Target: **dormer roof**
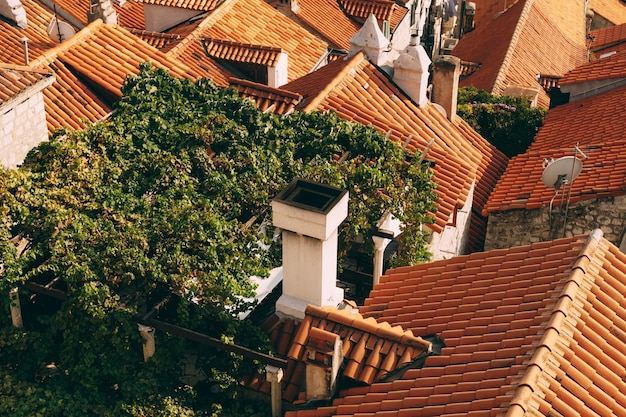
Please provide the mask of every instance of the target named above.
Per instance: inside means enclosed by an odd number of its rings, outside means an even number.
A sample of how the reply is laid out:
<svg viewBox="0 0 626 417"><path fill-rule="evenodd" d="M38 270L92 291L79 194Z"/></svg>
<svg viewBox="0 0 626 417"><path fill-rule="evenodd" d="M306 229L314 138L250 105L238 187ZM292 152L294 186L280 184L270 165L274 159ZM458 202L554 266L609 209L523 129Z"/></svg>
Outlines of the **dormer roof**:
<svg viewBox="0 0 626 417"><path fill-rule="evenodd" d="M9 64L4 64L0 63L0 113L2 113L1 109L9 104L23 94L34 89L41 90L53 82L55 77L51 71L28 67Z"/></svg>
<svg viewBox="0 0 626 417"><path fill-rule="evenodd" d="M218 5L225 0L132 0L138 3L170 7L182 8L184 9L200 11L211 11L215 9Z"/></svg>
<svg viewBox="0 0 626 417"><path fill-rule="evenodd" d="M117 14L118 18L118 23L122 26L128 28L143 29L145 28L143 4L135 0L129 0L124 3L123 6L119 6L118 2L110 1ZM90 0L54 0L57 12L61 17L69 19L68 15L83 26L87 26L88 22L87 16L90 5Z"/></svg>
<svg viewBox="0 0 626 417"><path fill-rule="evenodd" d="M409 369L392 381L384 381L367 386L342 390L332 404L309 410L287 412L286 417L319 417L353 415L416 416L488 416L621 415L626 413L626 365L622 352L626 351L626 256L596 231L586 235L506 249L472 254L426 264L389 270L360 309L362 315L410 330L416 335L438 334L445 345L438 355L427 356L422 368Z"/></svg>

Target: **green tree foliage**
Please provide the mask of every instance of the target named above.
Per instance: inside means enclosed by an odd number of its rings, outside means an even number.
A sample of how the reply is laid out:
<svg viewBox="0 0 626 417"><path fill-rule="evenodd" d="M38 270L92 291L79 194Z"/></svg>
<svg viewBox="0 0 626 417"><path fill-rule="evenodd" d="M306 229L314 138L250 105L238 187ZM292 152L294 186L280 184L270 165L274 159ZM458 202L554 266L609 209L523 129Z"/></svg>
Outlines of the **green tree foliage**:
<svg viewBox="0 0 626 417"><path fill-rule="evenodd" d="M506 96L507 95L495 96L485 91L470 87L459 88L457 114L467 122L479 133L497 148L509 157L525 152L542 124L546 113L545 108L530 107L528 100L522 97Z"/></svg>
<svg viewBox="0 0 626 417"><path fill-rule="evenodd" d="M146 363L142 362L141 339L134 320L168 295L172 300L161 314L177 324L229 341L267 352L267 336L247 322L236 321L235 314L249 306L242 300L253 295L250 275L266 276L270 268L280 264L279 247L273 241L269 201L296 176L350 190L349 217L341 227L341 253L345 254L356 237L364 236L367 243L380 216L388 207L405 223L405 243L399 260L414 263L428 258L420 225L431 221L435 195L429 170L406 162L407 154L370 127L344 121L332 113L293 113L284 117L260 112L251 101L239 98L235 90L218 88L209 80L174 79L166 72L144 64L138 76L127 79L122 96L111 119L78 132L60 131L29 154L21 169L0 172L0 253L2 257L0 361L0 414L18 416L227 415L218 403L199 399L194 390L181 390L179 380L185 342L176 337L158 333L156 355ZM24 280L46 284L55 279L69 298L61 303L36 294L34 304L24 291L25 329L10 327L8 290ZM256 368L229 354L207 350L207 372L224 386ZM15 236L29 240L29 249L16 259ZM337 157L347 152L349 157L339 162ZM236 391L227 391L232 399Z"/></svg>

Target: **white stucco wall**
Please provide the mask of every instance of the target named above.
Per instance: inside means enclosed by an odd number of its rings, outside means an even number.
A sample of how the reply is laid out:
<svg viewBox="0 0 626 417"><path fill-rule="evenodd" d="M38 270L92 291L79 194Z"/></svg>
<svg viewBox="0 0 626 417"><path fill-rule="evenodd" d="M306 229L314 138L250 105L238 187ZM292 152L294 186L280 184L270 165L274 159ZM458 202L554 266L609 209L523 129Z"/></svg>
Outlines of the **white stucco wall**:
<svg viewBox="0 0 626 417"><path fill-rule="evenodd" d="M4 169L13 169L23 162L24 158L30 150L41 142L48 140L48 132L42 92L39 92L11 106L0 110L0 158Z"/></svg>

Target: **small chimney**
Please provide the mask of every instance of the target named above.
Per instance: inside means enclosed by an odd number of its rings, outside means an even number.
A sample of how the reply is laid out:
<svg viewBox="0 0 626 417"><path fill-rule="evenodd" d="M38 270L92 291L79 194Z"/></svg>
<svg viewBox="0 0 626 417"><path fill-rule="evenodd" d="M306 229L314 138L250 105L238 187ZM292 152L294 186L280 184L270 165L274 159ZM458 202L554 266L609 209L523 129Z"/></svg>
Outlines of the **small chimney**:
<svg viewBox="0 0 626 417"><path fill-rule="evenodd" d="M26 14L25 10L20 0L0 0L0 15L15 23L22 29L26 29L28 25Z"/></svg>
<svg viewBox="0 0 626 417"><path fill-rule="evenodd" d="M343 289L336 287L337 268L338 227L348 215L348 195L347 191L301 179L295 179L271 201L273 213L273 225L282 229L283 265L283 293L276 305L276 311L298 318L304 318L306 306L310 304L317 306L337 306L343 299Z"/></svg>
<svg viewBox="0 0 626 417"><path fill-rule="evenodd" d="M117 24L118 22L117 14L115 10L112 5L110 0L90 0L90 7L88 11L88 22L91 23L97 19L101 19L105 24Z"/></svg>
<svg viewBox="0 0 626 417"><path fill-rule="evenodd" d="M460 58L449 55L440 55L434 58L433 67L432 92L431 101L441 106L445 110L447 118L452 122L456 116L456 112L458 89L458 83L460 71Z"/></svg>
<svg viewBox="0 0 626 417"><path fill-rule="evenodd" d="M414 101L421 107L425 106L428 102L427 91L429 74L428 69L431 61L423 47L417 44L417 35L412 34L410 43L394 62L394 70L393 81Z"/></svg>
<svg viewBox="0 0 626 417"><path fill-rule="evenodd" d="M473 31L475 27L475 23L474 19L476 8L476 4L473 2L467 2L465 6L464 16L463 29L463 34Z"/></svg>
<svg viewBox="0 0 626 417"><path fill-rule="evenodd" d="M390 42L378 25L376 17L372 14L367 19L359 31L356 32L350 40L350 45L349 56L355 56L359 51L364 51L370 61L376 65L381 66L387 61L387 57L391 49Z"/></svg>
<svg viewBox="0 0 626 417"><path fill-rule="evenodd" d="M281 52L277 61L276 66L272 67L268 67L268 86L273 88L277 88L287 83L288 81L288 54L284 52Z"/></svg>
<svg viewBox="0 0 626 417"><path fill-rule="evenodd" d="M306 373L306 401L323 400L332 398L335 390L337 377L343 359L341 339L337 334L324 330L315 327L311 327L305 349Z"/></svg>

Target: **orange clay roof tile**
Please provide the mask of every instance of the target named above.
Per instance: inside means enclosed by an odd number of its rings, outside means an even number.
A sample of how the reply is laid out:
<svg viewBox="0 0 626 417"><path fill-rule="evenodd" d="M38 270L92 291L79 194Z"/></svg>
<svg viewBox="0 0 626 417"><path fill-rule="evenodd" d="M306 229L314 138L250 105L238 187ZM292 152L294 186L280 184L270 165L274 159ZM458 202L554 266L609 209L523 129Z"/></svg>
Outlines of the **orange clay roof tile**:
<svg viewBox="0 0 626 417"><path fill-rule="evenodd" d="M626 23L626 4L620 0L589 0L589 8L597 15L607 20L614 25Z"/></svg>
<svg viewBox="0 0 626 417"><path fill-rule="evenodd" d="M612 55L608 57L589 62L570 71L561 78L559 85L564 86L584 82L603 80L609 79L626 78L626 50Z"/></svg>
<svg viewBox="0 0 626 417"><path fill-rule="evenodd" d="M509 87L524 87L537 89L539 93L539 105L547 107L549 103L549 97L537 81L537 74L562 74L586 61L586 48L583 36L574 38L566 29L568 28L553 10L555 6L552 2L544 0L520 0L510 7L505 12L489 23L464 36L453 50L453 54L463 61L481 65L477 69L460 82L460 86L473 86L500 95ZM573 9L578 12L581 22L584 17L584 6L580 1Z"/></svg>
<svg viewBox="0 0 626 417"><path fill-rule="evenodd" d="M124 27L141 29L145 28L143 5L135 0L127 0L121 8L116 2L111 2L118 16L118 23ZM90 7L90 0L55 0L54 3L56 7L57 14L64 17L68 15L80 22L85 27L88 23L88 11Z"/></svg>
<svg viewBox="0 0 626 417"><path fill-rule="evenodd" d="M325 353L331 346L338 335L341 339L343 346L344 363L343 376L363 383L370 384L387 376L391 370L396 370L404 364L409 363L428 353L431 348L431 343L404 330L397 326L377 322L372 318L364 319L360 314L326 307L307 306L305 318L298 324L291 318L286 318L275 324L274 330L270 331L272 336L272 341L279 355L288 357L289 361L283 380L283 398L291 403L298 398L299 389L294 388L302 385L303 372L295 372L295 366L304 366L307 359L305 352L307 348L312 348L321 353Z"/></svg>
<svg viewBox="0 0 626 417"><path fill-rule="evenodd" d="M0 63L0 108L5 106L9 102L20 94L30 90L46 83L50 83L50 79L54 74L50 71L37 69L29 67Z"/></svg>
<svg viewBox="0 0 626 417"><path fill-rule="evenodd" d="M431 295L443 288L454 299L457 309L443 325L443 332L457 332L463 337L445 338L445 346L438 355L427 357L422 368L408 369L393 383L375 383L370 386L342 390L331 406L317 409L315 416L366 415L384 410L386 416L480 416L621 415L626 413L626 382L623 377L626 371L623 353L626 348L626 256L602 237L597 230L588 235L471 255L394 270L388 270L375 291L390 287L395 288L400 307L375 312L379 319L394 324L401 323L416 334L431 334L428 322L439 318L443 311L437 302L422 302L417 314L412 313L413 318L399 320L403 310L412 311L415 303L412 296L420 288L426 288ZM529 263L539 266L536 277L530 277L521 285L532 302L523 302L509 295L514 289L504 289L504 282L516 287L521 266L498 270L492 279L476 279L476 269L463 267L468 264L499 265L515 255L523 255ZM432 269L438 275L449 269L458 271L457 280L474 282L460 295L453 282L426 278ZM479 300L489 298L496 279L500 281L500 307L483 309ZM376 300L375 292L360 310L366 318ZM417 283L405 285L406 273L417 278ZM287 412L286 417L302 417L306 412ZM454 319L469 309L468 321ZM491 324L471 325L473 318ZM510 320L514 317L525 317L524 321Z"/></svg>
<svg viewBox="0 0 626 417"><path fill-rule="evenodd" d="M609 52L615 49L620 44L626 43L626 23L622 23L622 24L594 30L590 31L590 35L593 40L590 48L595 52L597 56L604 52Z"/></svg>
<svg viewBox="0 0 626 417"><path fill-rule="evenodd" d="M350 38L360 29L361 25L345 13L340 9L336 0L298 0L298 7L294 12L297 16L300 19L335 47L340 49L349 50L350 46Z"/></svg>
<svg viewBox="0 0 626 417"><path fill-rule="evenodd" d="M182 8L185 9L201 11L211 11L215 9L223 0L132 0L138 3L170 7Z"/></svg>
<svg viewBox="0 0 626 417"><path fill-rule="evenodd" d="M220 39L204 38L202 40L206 52L211 58L229 61L233 61L243 63L254 64L272 67L276 66L280 55L283 52L281 48L268 46L247 44L231 41L225 41Z"/></svg>
<svg viewBox="0 0 626 417"><path fill-rule="evenodd" d="M319 61L326 53L328 45L266 3L262 0L231 0L221 4L218 8L198 23L191 33L168 51L169 56L176 57L190 66L198 66L212 60L206 57L201 42L201 38L208 38L230 42L253 45L263 45L275 48L281 48L288 56L288 79L292 80L300 77L315 68ZM228 80L233 74L225 74L225 70L215 66L213 61L211 68L212 73L204 75L213 79L219 85L228 86Z"/></svg>
<svg viewBox="0 0 626 417"><path fill-rule="evenodd" d="M303 99L296 109L305 110L336 111L342 118L371 125L383 133L390 131L390 139L407 148L411 152L423 150L433 137L436 141L426 157L435 161L434 179L438 184L439 206L435 215L436 223L431 227L436 231L441 231L451 218L455 209L464 203L475 180L476 188L474 196L474 208L480 212L507 161L506 157L489 144L460 118L450 122L431 105L420 108L412 102L391 82L387 76L369 62L360 52L352 58L337 60L316 71L280 88L301 95ZM480 229L476 234L482 236Z"/></svg>
<svg viewBox="0 0 626 417"><path fill-rule="evenodd" d="M181 39L181 35L177 34L170 34L129 28L129 32L137 36L146 42L157 49L162 50L175 43Z"/></svg>
<svg viewBox="0 0 626 417"><path fill-rule="evenodd" d="M621 115L623 104L626 100L626 87L620 87L604 93L578 101L553 108L548 113L543 126L526 152L511 159L507 168L495 188L484 209L484 213L507 210L514 207L533 209L548 206L556 190L544 185L541 179L544 158L557 158L573 155L576 143L589 158L583 162L582 172L571 184L571 202L621 195L626 193L626 141L623 132L626 127L626 120ZM558 206L561 202L555 200L554 205Z"/></svg>

